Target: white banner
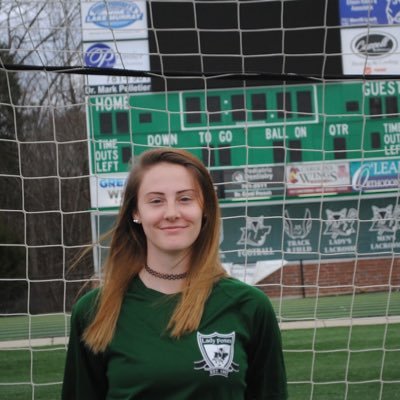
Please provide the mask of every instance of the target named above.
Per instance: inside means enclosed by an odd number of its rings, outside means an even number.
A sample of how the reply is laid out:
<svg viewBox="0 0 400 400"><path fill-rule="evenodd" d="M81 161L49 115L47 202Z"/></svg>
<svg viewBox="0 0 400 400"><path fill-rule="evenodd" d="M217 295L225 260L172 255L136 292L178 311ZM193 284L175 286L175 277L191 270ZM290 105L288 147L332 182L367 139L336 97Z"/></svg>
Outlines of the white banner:
<svg viewBox="0 0 400 400"><path fill-rule="evenodd" d="M346 75L357 74L392 75L400 75L400 26L382 27L354 28L341 29L343 72Z"/></svg>
<svg viewBox="0 0 400 400"><path fill-rule="evenodd" d="M147 26L146 1L118 0L102 1L82 1L81 8L83 35L83 41L99 41L129 39L144 39L148 37Z"/></svg>
<svg viewBox="0 0 400 400"><path fill-rule="evenodd" d="M286 265L288 261L281 259L275 260L268 260L258 261L254 264L250 263L246 265L237 264L229 263L223 263L222 265L229 275L244 282L249 284L254 285L258 283Z"/></svg>
<svg viewBox="0 0 400 400"><path fill-rule="evenodd" d="M350 182L349 162L333 162L331 163L327 162L325 163L305 163L288 165L286 168L287 194L291 196L296 195L308 195L324 193L340 193L351 191Z"/></svg>
<svg viewBox="0 0 400 400"><path fill-rule="evenodd" d="M84 62L86 66L98 68L111 68L132 70L147 71L150 69L150 62L148 40L125 40L127 41L113 42L83 43L84 53ZM108 94L125 93L139 91L149 91L151 88L151 78L147 77L140 77L92 75L88 75L86 83L90 86L108 86L103 90L98 88L90 93L86 89L87 94ZM141 85L141 90L134 90L131 86Z"/></svg>
<svg viewBox="0 0 400 400"><path fill-rule="evenodd" d="M91 207L95 209L112 208L119 207L121 204L124 188L128 173L115 173L117 174L91 176L90 181L91 203Z"/></svg>

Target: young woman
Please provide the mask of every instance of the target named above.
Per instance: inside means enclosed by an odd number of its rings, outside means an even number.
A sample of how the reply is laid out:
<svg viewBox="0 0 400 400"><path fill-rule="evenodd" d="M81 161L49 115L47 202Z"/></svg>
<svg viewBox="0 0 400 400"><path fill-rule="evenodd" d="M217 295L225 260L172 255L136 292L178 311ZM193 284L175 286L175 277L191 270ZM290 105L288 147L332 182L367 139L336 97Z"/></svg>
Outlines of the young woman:
<svg viewBox="0 0 400 400"><path fill-rule="evenodd" d="M104 280L100 288L91 291L79 299L72 311L70 339L66 363L62 394L64 400L134 399L155 400L202 400L287 399L286 378L279 329L273 309L267 297L259 290L227 276L219 260L219 235L220 215L218 203L209 173L199 160L186 151L171 149L158 149L143 153L129 176L116 226L113 232L109 255L104 267Z"/></svg>

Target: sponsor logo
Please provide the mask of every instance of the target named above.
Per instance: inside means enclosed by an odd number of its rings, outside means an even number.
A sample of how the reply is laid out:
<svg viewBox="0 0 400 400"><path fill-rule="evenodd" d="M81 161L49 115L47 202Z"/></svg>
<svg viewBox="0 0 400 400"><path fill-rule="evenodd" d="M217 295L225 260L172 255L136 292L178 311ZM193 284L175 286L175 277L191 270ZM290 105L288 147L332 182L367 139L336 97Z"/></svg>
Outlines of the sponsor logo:
<svg viewBox="0 0 400 400"><path fill-rule="evenodd" d="M288 182L292 184L295 184L299 182L299 172L300 172L299 168L295 167L290 167L288 174Z"/></svg>
<svg viewBox="0 0 400 400"><path fill-rule="evenodd" d="M235 332L232 332L228 334L222 334L215 332L212 334L202 334L198 332L197 337L198 346L203 358L202 360L194 362L194 369L208 371L210 376L215 376L217 375L227 377L230 372L239 372L239 365L233 361L234 354Z"/></svg>
<svg viewBox="0 0 400 400"><path fill-rule="evenodd" d="M250 167L243 170L237 170L232 173L232 180L239 183L247 182L264 181L273 181L274 175L274 171L272 167L256 167L252 168Z"/></svg>
<svg viewBox="0 0 400 400"><path fill-rule="evenodd" d="M142 20L144 15L137 4L129 1L120 1L110 0L108 1L95 3L88 11L85 21L88 23L92 23L101 28L118 29L126 27L140 20Z"/></svg>
<svg viewBox="0 0 400 400"><path fill-rule="evenodd" d="M399 229L400 219L400 206L387 205L389 206L381 208L376 206L372 206L373 216L372 220L372 224L369 231L376 232L380 235L395 233Z"/></svg>
<svg viewBox="0 0 400 400"><path fill-rule="evenodd" d="M332 183L345 182L349 179L348 164L343 164L331 163L323 165L318 163L319 164L311 164L302 166L301 168L297 167L288 167L288 183L293 184L301 183L299 184L321 185L324 183Z"/></svg>
<svg viewBox="0 0 400 400"><path fill-rule="evenodd" d="M99 182L99 186L102 188L123 188L125 184L126 179L124 178L104 178L106 179L101 179Z"/></svg>
<svg viewBox="0 0 400 400"><path fill-rule="evenodd" d="M323 192L346 192L350 191L350 184L349 163L335 163L320 164L322 163L307 163L297 166L287 166L286 171L287 189L287 193L289 196L302 194L311 194Z"/></svg>
<svg viewBox="0 0 400 400"><path fill-rule="evenodd" d="M241 237L237 243L243 245L249 245L257 247L263 246L266 242L266 238L271 231L271 225L264 225L264 216L260 216L258 217L246 217L246 226L240 228L242 232Z"/></svg>
<svg viewBox="0 0 400 400"><path fill-rule="evenodd" d="M292 239L302 239L306 238L311 231L312 227L312 222L310 209L306 208L304 215L304 218L300 219L290 218L289 214L286 209L284 215L285 216L284 221L284 230L287 235Z"/></svg>
<svg viewBox="0 0 400 400"><path fill-rule="evenodd" d="M232 180L236 182L245 182L245 178L244 171L235 171L232 175Z"/></svg>
<svg viewBox="0 0 400 400"><path fill-rule="evenodd" d="M369 165L362 165L354 174L352 178L352 186L354 190L361 190L365 188L366 187L371 174Z"/></svg>
<svg viewBox="0 0 400 400"><path fill-rule="evenodd" d="M113 68L116 62L116 58L114 52L108 45L101 43L96 43L88 48L85 53L84 60L86 65L90 67L109 68Z"/></svg>
<svg viewBox="0 0 400 400"><path fill-rule="evenodd" d="M361 191L381 190L395 188L399 187L400 180L399 176L400 172L400 160L388 160L386 161L374 161L363 164L354 163L353 167L352 186L354 190Z"/></svg>
<svg viewBox="0 0 400 400"><path fill-rule="evenodd" d="M356 209L352 208L351 207L348 211L346 207L339 211L326 210L327 217L327 221L325 221L326 227L323 235L328 235L335 239L341 236L347 237L352 235L355 231L353 226L357 219L358 214Z"/></svg>
<svg viewBox="0 0 400 400"><path fill-rule="evenodd" d="M398 0L387 0L386 8L386 12L387 20L389 24L400 24L400 1Z"/></svg>
<svg viewBox="0 0 400 400"><path fill-rule="evenodd" d="M371 32L372 33L358 35L352 42L351 46L354 53L366 57L374 57L374 58L386 56L396 51L397 47L397 40L391 35L387 33Z"/></svg>

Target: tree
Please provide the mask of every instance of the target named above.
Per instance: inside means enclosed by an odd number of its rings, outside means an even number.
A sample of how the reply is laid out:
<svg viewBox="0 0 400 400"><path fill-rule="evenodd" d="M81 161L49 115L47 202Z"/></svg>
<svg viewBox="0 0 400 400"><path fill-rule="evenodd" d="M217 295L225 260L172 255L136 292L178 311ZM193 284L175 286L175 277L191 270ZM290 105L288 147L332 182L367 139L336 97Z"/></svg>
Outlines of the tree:
<svg viewBox="0 0 400 400"><path fill-rule="evenodd" d="M25 268L25 250L23 246L23 233L18 227L21 222L21 215L15 211L22 207L22 198L21 181L19 174L18 150L16 140L16 134L22 124L18 107L21 96L21 89L17 77L14 73L4 70L4 65L14 63L13 56L8 52L3 50L0 54L0 64L3 68L0 74L0 190L0 210L11 210L7 212L0 212L0 260L0 301L1 307L0 312L15 311L23 312L23 307L27 305L26 298L27 293L26 284L23 280ZM1 43L0 48L5 48Z"/></svg>
<svg viewBox="0 0 400 400"><path fill-rule="evenodd" d="M2 69L0 80L1 105L0 152L8 155L0 158L0 190L8 196L1 196L0 209L6 210L0 214L0 257L7 257L9 262L0 267L0 278L7 278L2 284L8 292L19 283L22 292L8 304L7 312L20 310L24 304L26 312L36 313L62 311L68 307L80 283L68 283L66 271L72 257L79 247L91 241L90 207L86 126L83 91L83 77L79 75L19 70L18 74ZM80 65L80 3L73 0L56 2L8 2L0 6L0 29L4 42L0 47L0 66L27 65L60 66ZM82 269L74 270L73 278L82 279L91 275L93 268L90 258ZM11 249L19 252L10 256ZM26 310L27 303L31 309Z"/></svg>
<svg viewBox="0 0 400 400"><path fill-rule="evenodd" d="M18 65L63 66L80 65L81 57L80 1L75 0L61 1L54 2L50 1L36 2L16 2L10 1L0 7L0 30L3 34L3 38L5 47ZM36 106L64 106L68 104L76 104L83 100L82 77L78 79L74 75L41 73L25 71L20 73L20 78L23 88L21 103L25 105Z"/></svg>

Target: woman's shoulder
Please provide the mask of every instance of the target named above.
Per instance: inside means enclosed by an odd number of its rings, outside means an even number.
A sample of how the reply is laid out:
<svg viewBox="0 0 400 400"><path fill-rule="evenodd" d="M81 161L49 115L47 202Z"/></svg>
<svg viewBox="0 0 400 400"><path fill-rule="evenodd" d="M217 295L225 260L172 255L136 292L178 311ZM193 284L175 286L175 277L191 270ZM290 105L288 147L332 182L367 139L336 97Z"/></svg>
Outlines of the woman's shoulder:
<svg viewBox="0 0 400 400"><path fill-rule="evenodd" d="M221 279L216 286L213 294L212 295L213 298L209 308L215 308L219 307L233 309L237 313L241 314L243 318L250 321L254 324L262 324L268 320L268 324L276 322L276 316L273 305L266 293L265 293L259 288L230 277L226 277Z"/></svg>
<svg viewBox="0 0 400 400"><path fill-rule="evenodd" d="M225 277L220 279L215 288L222 294L228 298L239 301L250 302L256 304L262 305L266 305L270 306L270 301L267 295L259 288L249 284L243 282L235 278L231 277Z"/></svg>
<svg viewBox="0 0 400 400"><path fill-rule="evenodd" d="M100 291L100 288L94 288L96 289L91 289L81 296L75 303L72 309L72 316L82 321L86 321L92 318L94 312L95 312Z"/></svg>

